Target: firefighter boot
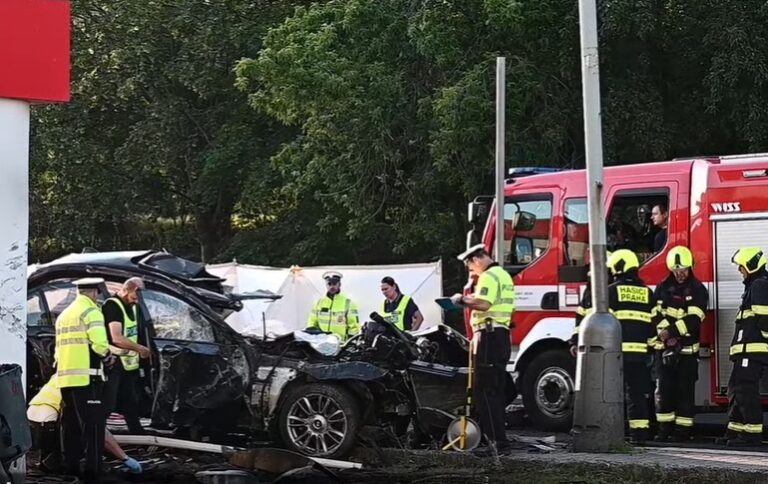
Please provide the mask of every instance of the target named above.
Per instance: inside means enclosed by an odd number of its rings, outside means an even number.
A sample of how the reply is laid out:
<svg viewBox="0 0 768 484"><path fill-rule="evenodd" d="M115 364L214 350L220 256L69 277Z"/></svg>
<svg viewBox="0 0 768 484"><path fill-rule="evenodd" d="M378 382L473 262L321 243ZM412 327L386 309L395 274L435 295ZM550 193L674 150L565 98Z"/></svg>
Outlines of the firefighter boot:
<svg viewBox="0 0 768 484"><path fill-rule="evenodd" d="M658 430L657 435L653 438L657 442L668 442L672 440L673 431L674 425L673 423L668 423L664 422L658 424Z"/></svg>
<svg viewBox="0 0 768 484"><path fill-rule="evenodd" d="M691 427L686 427L676 426L674 433L674 441L683 443L684 442L689 442L692 438Z"/></svg>
<svg viewBox="0 0 768 484"><path fill-rule="evenodd" d="M648 433L649 433L648 429L642 428L640 429L634 429L630 431L630 435L629 442L634 445L644 445L648 438Z"/></svg>
<svg viewBox="0 0 768 484"><path fill-rule="evenodd" d="M729 447L756 447L761 445L762 435L761 433L740 432L737 438L733 438L728 440L726 446Z"/></svg>

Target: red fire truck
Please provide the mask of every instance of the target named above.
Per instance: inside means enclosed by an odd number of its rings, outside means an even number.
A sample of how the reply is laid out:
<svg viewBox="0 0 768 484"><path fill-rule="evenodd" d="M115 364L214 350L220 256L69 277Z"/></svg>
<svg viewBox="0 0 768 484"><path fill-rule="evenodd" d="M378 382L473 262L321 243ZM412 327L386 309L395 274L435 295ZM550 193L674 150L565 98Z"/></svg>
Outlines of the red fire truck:
<svg viewBox="0 0 768 484"><path fill-rule="evenodd" d="M675 245L688 245L695 258L694 273L710 291L709 311L701 332L701 354L695 404L700 407L714 407L727 404L726 387L731 368L728 358L735 317L743 288L740 275L730 260L738 247L756 246L768 249L768 156L759 154L695 158L606 168L604 173L605 215L609 249L628 248L637 253L641 261L640 277L653 288L668 274L665 262L666 252ZM513 275L517 299L511 334L513 350L509 368L514 373L527 413L535 426L548 430L565 430L571 427L575 360L569 355L567 342L574 327L574 311L586 286L588 257L587 205L585 171L564 171L542 168L512 169L505 185L504 222L504 255L494 257ZM482 243L493 252L496 215L493 197L479 197L469 205L469 218L475 229L468 234L468 243ZM654 226L649 216L656 205L669 212L666 229ZM654 250L657 233L666 230L666 242L662 249ZM768 384L760 387L768 398Z"/></svg>

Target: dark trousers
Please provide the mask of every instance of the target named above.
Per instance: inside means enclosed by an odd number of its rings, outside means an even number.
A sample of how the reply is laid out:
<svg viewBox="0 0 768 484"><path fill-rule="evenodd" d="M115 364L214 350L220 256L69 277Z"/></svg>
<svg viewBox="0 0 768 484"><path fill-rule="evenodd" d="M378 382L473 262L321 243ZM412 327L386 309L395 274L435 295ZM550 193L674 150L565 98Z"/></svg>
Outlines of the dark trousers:
<svg viewBox="0 0 768 484"><path fill-rule="evenodd" d="M648 402L651 389L651 369L646 358L641 359L634 355L628 356L625 352L624 369L624 382L626 409L628 423L630 432L641 430L647 431L649 427L649 407Z"/></svg>
<svg viewBox="0 0 768 484"><path fill-rule="evenodd" d="M763 364L753 359L745 358L738 358L734 363L733 369L728 384L728 396L729 400L728 415L728 426L727 437L732 438L740 436L746 440L760 441L762 436L762 429L763 415L759 392L759 383L763 370Z"/></svg>
<svg viewBox="0 0 768 484"><path fill-rule="evenodd" d="M61 388L63 407L61 420L63 448L67 472L74 475L79 475L79 465L81 457L85 452L85 480L91 482L97 482L98 477L102 470L102 455L104 450L105 420L102 400L103 386L100 377L92 377L90 386Z"/></svg>
<svg viewBox="0 0 768 484"><path fill-rule="evenodd" d="M113 410L119 412L123 415L130 434L139 435L145 433L141 425L139 415L139 389L138 385L139 379L139 370L125 371L119 361L107 372L107 381L105 385L105 396L104 398L105 420Z"/></svg>
<svg viewBox="0 0 768 484"><path fill-rule="evenodd" d="M473 399L475 403L475 409L480 421L481 428L488 440L503 444L507 443L505 427L506 385L505 371L511 352L509 331L503 328L496 328L489 332L483 331L479 342L475 359L475 379L473 387Z"/></svg>
<svg viewBox="0 0 768 484"><path fill-rule="evenodd" d="M692 428L695 409L694 401L695 393L695 384L698 379L698 357L691 355L679 355L675 364L671 365L663 365L661 355L658 355L658 400L656 410L656 415L659 426L661 432L668 432L676 426L680 431L686 431Z"/></svg>

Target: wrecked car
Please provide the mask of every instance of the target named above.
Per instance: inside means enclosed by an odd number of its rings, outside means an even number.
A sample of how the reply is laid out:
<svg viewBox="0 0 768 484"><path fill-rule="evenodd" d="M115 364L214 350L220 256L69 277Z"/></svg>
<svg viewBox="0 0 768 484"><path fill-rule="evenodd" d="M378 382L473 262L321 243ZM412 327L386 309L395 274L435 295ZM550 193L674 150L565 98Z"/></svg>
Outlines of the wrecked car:
<svg viewBox="0 0 768 484"><path fill-rule="evenodd" d="M246 296L232 293L222 279L207 273L204 266L162 251L73 254L37 267L28 277L27 323L28 327L27 395L34 395L53 373L54 323L59 314L77 295L72 280L92 275L106 280L99 294L105 300L129 277L140 276L145 282L138 305L139 342L151 348L152 358L141 361L142 415L152 420L149 431L166 432L195 439L235 434L279 440L288 449L318 457L339 458L350 452L363 426L386 427L400 437L408 431L424 439L440 439L451 420L464 403L467 372L467 339L442 324L412 335L397 331L389 325L373 322L365 323L363 332L333 351L321 350L302 331L267 340L240 335L225 322L226 316L243 308L243 298L252 297L274 299L280 297L266 291Z"/></svg>

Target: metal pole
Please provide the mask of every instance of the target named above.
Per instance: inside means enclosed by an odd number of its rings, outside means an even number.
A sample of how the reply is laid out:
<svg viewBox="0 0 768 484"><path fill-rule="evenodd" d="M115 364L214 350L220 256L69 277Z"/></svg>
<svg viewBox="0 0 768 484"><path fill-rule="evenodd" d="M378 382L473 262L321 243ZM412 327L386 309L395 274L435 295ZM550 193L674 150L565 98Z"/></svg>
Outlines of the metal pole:
<svg viewBox="0 0 768 484"><path fill-rule="evenodd" d="M506 177L505 170L505 71L506 61L505 57L496 57L496 138L495 161L496 171L495 186L496 208L495 238L495 257L498 262L503 265L504 260L504 181Z"/></svg>
<svg viewBox="0 0 768 484"><path fill-rule="evenodd" d="M580 0L579 3L585 140L591 270L592 305L595 311L584 319L580 326L576 382L576 399L574 411L574 450L578 452L605 452L623 447L623 362L621 350L621 329L619 323L608 311L608 297L606 263L606 229L602 219L603 210L603 166L596 0Z"/></svg>

